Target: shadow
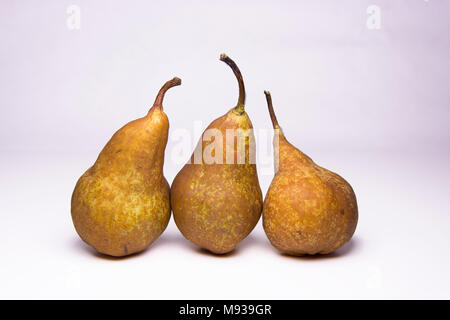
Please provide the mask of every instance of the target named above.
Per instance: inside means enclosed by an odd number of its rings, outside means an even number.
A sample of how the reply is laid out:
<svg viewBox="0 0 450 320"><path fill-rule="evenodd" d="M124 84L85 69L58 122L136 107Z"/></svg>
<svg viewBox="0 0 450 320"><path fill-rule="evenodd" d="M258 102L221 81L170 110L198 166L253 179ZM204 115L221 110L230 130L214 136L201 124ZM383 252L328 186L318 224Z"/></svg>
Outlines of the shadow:
<svg viewBox="0 0 450 320"><path fill-rule="evenodd" d="M167 246L180 245L186 248L193 247L194 247L191 243L184 238L181 233L177 230L176 232L165 232L149 247L158 248Z"/></svg>
<svg viewBox="0 0 450 320"><path fill-rule="evenodd" d="M179 245L198 254L205 256L221 259L233 257L248 249L256 247L263 247L269 250L276 250L265 237L258 234L251 234L240 243L233 251L223 254L219 254L213 253L205 249L198 247L183 237L182 233L176 232L164 233L153 243L148 247L142 251L121 257L112 256L100 253L77 237L71 238L71 246L77 250L103 260L116 261L121 261L134 258L145 254L147 251L166 246ZM277 253L284 258L308 261L313 261L333 259L345 256L358 249L361 245L361 241L359 237L353 237L346 245L332 253L323 255L322 254L297 256L279 252Z"/></svg>
<svg viewBox="0 0 450 320"><path fill-rule="evenodd" d="M359 237L355 236L345 245L336 251L335 254L339 255L340 256L349 254L351 251L355 251L358 247L361 247L361 240Z"/></svg>
<svg viewBox="0 0 450 320"><path fill-rule="evenodd" d="M170 232L165 232L154 242L155 246L163 246L168 244L170 245L174 243L178 243L183 239L184 239L181 234L178 234Z"/></svg>
<svg viewBox="0 0 450 320"><path fill-rule="evenodd" d="M75 239L72 239L72 246L76 247L77 250L81 251L97 258L98 258L111 261L121 261L134 258L141 255L147 251L151 246L148 247L142 251L134 253L129 255L118 257L105 254L99 252L87 244L82 240L79 238Z"/></svg>
<svg viewBox="0 0 450 320"><path fill-rule="evenodd" d="M236 255L238 251L236 248L230 252L222 254L214 253L208 250L203 248L195 247L194 249L197 253L202 255L211 257L215 258L219 258L219 259L232 257Z"/></svg>
<svg viewBox="0 0 450 320"><path fill-rule="evenodd" d="M141 255L145 253L150 247L150 246L145 249L139 252L138 252L124 256L119 257L107 255L96 251L96 250L91 248L92 252L93 250L93 255L97 257L105 260L116 261L121 261L125 260L132 259Z"/></svg>
<svg viewBox="0 0 450 320"><path fill-rule="evenodd" d="M357 237L353 237L349 242L342 247L332 253L326 254L307 255L297 256L279 252L279 255L286 258L291 259L303 260L308 261L314 261L334 259L342 257L347 255L351 252L356 250L361 244L361 240Z"/></svg>
<svg viewBox="0 0 450 320"><path fill-rule="evenodd" d="M203 255L212 257L217 258L226 258L233 257L240 254L244 251L252 247L261 246L265 247L270 248L270 243L260 236L253 234L248 235L235 249L230 252L223 254L219 254L213 253L205 249L194 246L194 250L198 253Z"/></svg>
<svg viewBox="0 0 450 320"><path fill-rule="evenodd" d="M245 249L258 246L261 247L270 248L272 247L267 237L262 233L252 233L254 234L250 234L247 238L242 241L238 248L241 249Z"/></svg>
<svg viewBox="0 0 450 320"><path fill-rule="evenodd" d="M176 232L164 234L155 242L155 246L159 247L168 245L170 246L177 245L182 247L185 249L198 254L215 258L225 258L235 256L238 250L234 249L233 251L223 254L218 254L211 252L207 249L201 248L192 243L188 240L177 230Z"/></svg>

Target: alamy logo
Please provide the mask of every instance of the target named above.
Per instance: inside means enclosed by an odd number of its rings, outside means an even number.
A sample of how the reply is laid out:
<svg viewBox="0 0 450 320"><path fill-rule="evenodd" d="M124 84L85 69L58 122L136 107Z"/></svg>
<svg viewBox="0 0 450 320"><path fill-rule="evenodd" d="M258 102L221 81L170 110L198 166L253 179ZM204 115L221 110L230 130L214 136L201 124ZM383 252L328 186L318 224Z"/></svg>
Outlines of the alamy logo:
<svg viewBox="0 0 450 320"><path fill-rule="evenodd" d="M367 9L366 11L369 16L366 21L366 25L369 30L376 30L381 29L381 10L379 6L375 5L370 5Z"/></svg>
<svg viewBox="0 0 450 320"><path fill-rule="evenodd" d="M189 164L204 164L208 165L217 164L239 164L258 164L261 174L273 175L273 166L278 163L278 158L279 138L277 134L273 135L273 131L266 129L228 129L220 130L217 128L210 128L205 130L201 135L199 140L195 146L192 132L186 129L175 128L171 131L169 139L174 142L167 155L172 162L178 164L186 163L187 158ZM194 131L198 132L202 122L196 121Z"/></svg>
<svg viewBox="0 0 450 320"><path fill-rule="evenodd" d="M81 10L79 6L75 5L71 5L67 7L66 12L67 14L66 25L69 30L79 30L81 27Z"/></svg>

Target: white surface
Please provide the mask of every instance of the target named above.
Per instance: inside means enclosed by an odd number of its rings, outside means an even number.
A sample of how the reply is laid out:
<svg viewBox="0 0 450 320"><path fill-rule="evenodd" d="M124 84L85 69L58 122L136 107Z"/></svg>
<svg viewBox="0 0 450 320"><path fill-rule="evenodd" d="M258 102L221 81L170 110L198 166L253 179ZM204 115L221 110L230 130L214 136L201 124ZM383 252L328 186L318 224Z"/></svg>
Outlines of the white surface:
<svg viewBox="0 0 450 320"><path fill-rule="evenodd" d="M74 1L81 9L81 30L69 31L66 26L68 1L3 1L0 5L0 245L0 298L155 298L166 299L229 298L262 299L295 298L450 298L450 209L450 159L449 92L450 74L448 1L374 1L381 7L381 30L370 30L366 28L367 8L373 1L259 1L252 2L196 1ZM94 161L107 140L122 124L145 115L162 83L176 75L183 78L183 85L168 92L163 106L171 122L170 134L187 132L193 146L204 127L236 104L237 83L228 67L217 59L223 51L233 58L242 70L248 95L246 108L255 128L271 131L263 90L271 90L279 121L289 140L319 164L342 175L355 187L361 216L353 241L334 255L320 258L295 258L283 256L270 246L259 223L253 233L230 256L218 257L201 252L182 237L172 220L164 234L145 252L122 260L99 256L79 239L70 219L70 198L77 179ZM165 173L170 183L186 159L175 155L177 141L170 137L166 152ZM258 162L261 185L264 195L272 178L271 165ZM270 148L266 154L259 149L262 160L272 157Z"/></svg>
<svg viewBox="0 0 450 320"><path fill-rule="evenodd" d="M74 230L70 217L70 196L77 177L90 162L86 157L49 155L32 158L16 157L2 159L0 189L1 193L2 229L0 276L0 298L116 298L189 299L240 298L244 299L357 298L449 298L449 279L450 259L448 253L450 218L447 211L450 206L448 183L450 177L449 158L427 157L420 154L405 154L337 153L319 154L314 151L311 155L322 165L339 170L354 186L359 200L360 220L356 233L351 243L330 257L308 258L294 258L281 255L271 247L259 224L251 235L229 256L217 257L198 250L182 237L172 219L164 234L145 252L123 259L116 259L99 256L79 239ZM260 179L264 193L270 181L269 177Z"/></svg>

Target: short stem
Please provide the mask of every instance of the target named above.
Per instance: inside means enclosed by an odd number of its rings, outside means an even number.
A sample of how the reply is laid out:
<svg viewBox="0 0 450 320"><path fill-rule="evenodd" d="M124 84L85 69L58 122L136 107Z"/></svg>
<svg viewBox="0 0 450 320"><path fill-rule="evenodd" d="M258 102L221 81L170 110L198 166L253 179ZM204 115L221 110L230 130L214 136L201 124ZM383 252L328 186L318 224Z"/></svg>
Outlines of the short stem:
<svg viewBox="0 0 450 320"><path fill-rule="evenodd" d="M174 78L166 82L161 88L158 93L154 103L153 106L153 107L157 107L162 108L162 104L164 97L165 94L168 89L173 87L176 86L181 85L181 79L177 77L174 77Z"/></svg>
<svg viewBox="0 0 450 320"><path fill-rule="evenodd" d="M274 129L279 129L280 127L277 120L273 107L271 95L269 91L264 91L266 98L268 106L268 108L270 116L273 126Z"/></svg>
<svg viewBox="0 0 450 320"><path fill-rule="evenodd" d="M239 113L243 113L244 112L245 100L246 97L244 84L242 75L238 67L232 59L230 58L225 54L221 54L220 56L220 60L224 62L229 66L230 66L234 73L237 79L239 87L239 95L237 104L235 108L235 110L239 112Z"/></svg>

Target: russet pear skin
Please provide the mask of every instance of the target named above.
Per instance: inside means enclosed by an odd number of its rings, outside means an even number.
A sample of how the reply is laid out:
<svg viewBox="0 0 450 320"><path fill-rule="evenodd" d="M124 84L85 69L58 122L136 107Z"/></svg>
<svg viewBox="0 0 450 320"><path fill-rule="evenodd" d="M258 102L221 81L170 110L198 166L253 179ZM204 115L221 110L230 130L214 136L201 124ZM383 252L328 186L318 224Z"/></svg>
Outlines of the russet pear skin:
<svg viewBox="0 0 450 320"><path fill-rule="evenodd" d="M166 83L161 89L153 106L145 117L130 122L117 131L102 150L93 166L84 173L78 181L72 196L71 207L72 218L76 231L83 240L99 252L107 255L119 257L128 255L142 251L160 236L167 226L170 216L170 190L169 185L163 175L164 153L168 137L169 121L162 109L162 102L165 92L171 87L181 84L180 78L174 78Z"/></svg>
<svg viewBox="0 0 450 320"><path fill-rule="evenodd" d="M315 164L310 158L287 141L277 122L273 109L270 94L265 91L275 131L274 139L275 155L275 175L264 200L263 219L264 230L272 245L280 251L287 254L296 256L322 254L328 254L340 248L350 240L356 229L358 218L358 211L355 193L349 183L340 176Z"/></svg>
<svg viewBox="0 0 450 320"><path fill-rule="evenodd" d="M215 129L221 132L223 139L223 159L222 163L209 164L203 160L202 152L212 141L203 141L203 134L191 159L181 170L174 179L171 190L171 201L174 219L177 226L184 236L197 246L216 254L224 254L232 251L253 229L261 216L262 206L262 194L260 188L255 164L251 160L250 149L254 155L255 149L253 131L242 145L226 140L227 129L242 130L252 129L252 124L244 109L245 93L241 75L234 62L223 54L220 59L230 65L238 79L240 87L240 95L238 106L232 109L223 116L213 121L205 131ZM232 154L235 160L233 164L227 163L226 154ZM236 154L245 154L245 161L238 163ZM200 151L201 163L196 163L195 154Z"/></svg>

